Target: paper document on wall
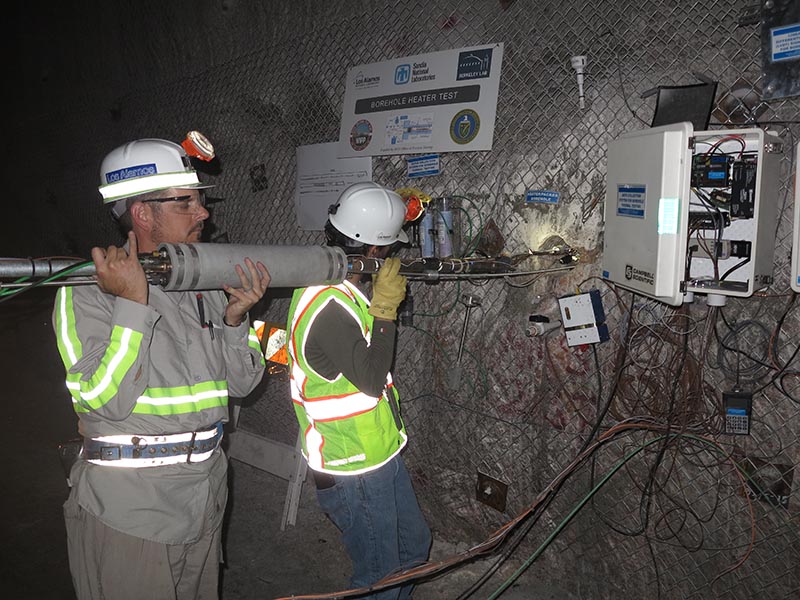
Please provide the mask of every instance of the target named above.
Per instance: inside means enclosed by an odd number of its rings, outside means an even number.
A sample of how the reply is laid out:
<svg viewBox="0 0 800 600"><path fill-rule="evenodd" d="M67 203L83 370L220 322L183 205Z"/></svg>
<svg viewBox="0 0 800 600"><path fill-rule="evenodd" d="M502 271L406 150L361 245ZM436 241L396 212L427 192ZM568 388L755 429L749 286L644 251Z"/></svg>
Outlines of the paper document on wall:
<svg viewBox="0 0 800 600"><path fill-rule="evenodd" d="M337 158L337 142L300 146L296 149L297 166L295 202L298 227L305 230L323 230L327 217L329 206L335 203L343 190L351 184L372 180L372 162L371 157Z"/></svg>

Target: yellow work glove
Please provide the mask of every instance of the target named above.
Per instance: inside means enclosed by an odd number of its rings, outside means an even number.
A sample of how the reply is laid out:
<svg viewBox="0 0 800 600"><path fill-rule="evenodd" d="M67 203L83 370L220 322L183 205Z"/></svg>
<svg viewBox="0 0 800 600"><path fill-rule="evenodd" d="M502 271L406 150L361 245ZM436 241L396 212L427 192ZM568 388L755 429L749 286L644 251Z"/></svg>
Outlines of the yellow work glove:
<svg viewBox="0 0 800 600"><path fill-rule="evenodd" d="M387 258L374 278L373 285L373 297L368 311L370 315L376 318L393 321L396 319L398 306L406 296L406 277L399 274L401 264L399 258Z"/></svg>

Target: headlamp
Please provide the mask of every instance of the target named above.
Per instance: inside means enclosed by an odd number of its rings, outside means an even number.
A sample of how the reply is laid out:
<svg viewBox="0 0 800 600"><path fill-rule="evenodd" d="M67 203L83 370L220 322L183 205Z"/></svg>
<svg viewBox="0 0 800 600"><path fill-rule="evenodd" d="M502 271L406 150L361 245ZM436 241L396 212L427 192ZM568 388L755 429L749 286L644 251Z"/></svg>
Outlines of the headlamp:
<svg viewBox="0 0 800 600"><path fill-rule="evenodd" d="M197 131L192 130L188 132L184 140L181 145L188 155L207 162L211 161L215 156L213 145L209 141L204 135Z"/></svg>

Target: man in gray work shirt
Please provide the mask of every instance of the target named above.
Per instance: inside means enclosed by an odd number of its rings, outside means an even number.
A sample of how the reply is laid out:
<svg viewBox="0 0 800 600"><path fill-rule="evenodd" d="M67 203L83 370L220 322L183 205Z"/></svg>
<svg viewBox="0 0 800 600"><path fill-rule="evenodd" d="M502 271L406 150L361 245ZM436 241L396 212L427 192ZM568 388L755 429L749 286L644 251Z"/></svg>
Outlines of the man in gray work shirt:
<svg viewBox="0 0 800 600"><path fill-rule="evenodd" d="M148 284L137 254L154 252L161 243L197 243L209 214L204 205L204 188L186 153L208 159L210 144L193 132L196 145L156 139L137 140L118 147L106 156L101 167L101 195L128 235L126 246L91 249L97 273L97 285L60 288L54 306L54 329L83 443L81 455L70 471L71 492L64 508L71 575L79 599L172 599L217 598L221 541L221 526L227 499L227 460L220 446L223 423L228 420L228 396L244 397L253 390L263 377L264 360L246 314L269 286L269 275L263 264L235 265L242 287L209 292L168 292Z"/></svg>

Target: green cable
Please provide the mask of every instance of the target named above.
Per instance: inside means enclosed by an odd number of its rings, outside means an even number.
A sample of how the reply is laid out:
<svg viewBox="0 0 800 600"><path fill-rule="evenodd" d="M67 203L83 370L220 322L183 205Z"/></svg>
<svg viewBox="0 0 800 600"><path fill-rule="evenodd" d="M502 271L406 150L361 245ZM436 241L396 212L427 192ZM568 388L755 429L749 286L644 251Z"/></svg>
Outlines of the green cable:
<svg viewBox="0 0 800 600"><path fill-rule="evenodd" d="M598 483L573 509L567 516L530 557L524 562L522 566L509 577L487 600L495 600L519 578L522 574L542 553L556 537L595 494L614 474L636 455L648 446L671 436L659 436L641 446L627 455L610 471L601 479ZM675 436L681 434L672 434Z"/></svg>
<svg viewBox="0 0 800 600"><path fill-rule="evenodd" d="M471 352L465 349L464 348L464 353L468 355L475 361L479 374L480 374L484 390L484 397L488 399L489 391L488 373L479 359Z"/></svg>
<svg viewBox="0 0 800 600"><path fill-rule="evenodd" d="M457 250L461 251L455 255L463 258L468 255L467 251L470 247L475 239L476 239L473 233L473 223L468 211L460 207L456 207L454 208L464 214L469 226L469 242L460 244L464 247Z"/></svg>
<svg viewBox="0 0 800 600"><path fill-rule="evenodd" d="M573 509L559 525L531 556L524 562L522 566L509 577L487 600L494 600L521 576L524 571L534 562L555 538L605 483L623 466L636 455L647 447L669 437L673 438L684 437L706 444L724 456L729 457L719 447L704 438L690 434L670 434L664 436L660 436L649 441L627 455L610 471L597 484ZM734 467L760 490L758 484L733 460Z"/></svg>
<svg viewBox="0 0 800 600"><path fill-rule="evenodd" d="M481 377L481 382L483 385L485 397L488 397L489 388L488 373L478 358L472 353L467 350L463 350L476 362L478 372ZM449 355L442 346L434 334L427 330L411 325L411 329L423 333L431 338L439 353L447 359Z"/></svg>
<svg viewBox="0 0 800 600"><path fill-rule="evenodd" d="M475 248L469 247L475 242L480 242L480 235L484 228L484 224L479 206L471 199L469 197L461 195L449 195L448 198L462 199L468 201L471 205L475 212L479 221L479 225L477 229L478 234L471 240L469 246L465 245L463 255L466 256L470 253L466 251L473 252L479 244L475 243ZM472 231L472 221L470 218L470 231ZM461 211L468 212L464 209L459 207Z"/></svg>
<svg viewBox="0 0 800 600"><path fill-rule="evenodd" d="M6 290L0 290L0 297L6 297L6 299L10 299L12 297L60 278L68 275L82 268L92 264L93 261L87 261L82 263L78 263L65 268L48 277L33 283L26 287L14 289L10 288ZM13 283L19 283L29 278L27 277L23 277Z"/></svg>
<svg viewBox="0 0 800 600"><path fill-rule="evenodd" d="M11 288L4 290L0 289L0 298L1 296L10 295L13 291L14 293L18 290ZM25 276L27 277L22 277L12 282L12 283L16 284L21 283L29 279L29 277Z"/></svg>

